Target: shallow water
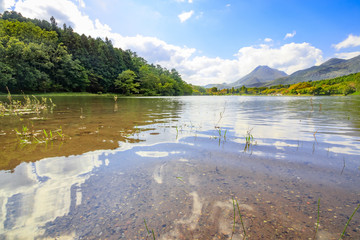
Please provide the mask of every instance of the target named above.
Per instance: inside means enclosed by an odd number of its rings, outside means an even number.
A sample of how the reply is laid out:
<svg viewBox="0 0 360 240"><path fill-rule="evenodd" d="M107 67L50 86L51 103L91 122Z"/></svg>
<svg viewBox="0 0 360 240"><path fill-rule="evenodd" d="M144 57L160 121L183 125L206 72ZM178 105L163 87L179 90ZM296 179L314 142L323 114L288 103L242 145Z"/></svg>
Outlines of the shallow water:
<svg viewBox="0 0 360 240"><path fill-rule="evenodd" d="M229 96L220 97L119 98L116 103L112 98L100 97L57 97L53 99L57 106L51 111L23 116L6 116L1 118L0 143L0 239L64 238L69 239L152 239L152 233L148 234L144 222L145 218L149 231L153 230L156 239L230 239L233 231L234 213L233 198L238 201L246 234L251 239L306 239L314 237L317 218L318 202L320 197L320 223L317 239L338 239L349 217L360 202L360 97L255 97ZM65 140L57 139L43 143L21 144L14 130L27 126L33 131L64 129ZM360 211L354 215L346 231L348 239L360 239ZM232 239L242 239L244 232L236 207L236 222ZM246 145L246 137L252 135L252 139Z"/></svg>

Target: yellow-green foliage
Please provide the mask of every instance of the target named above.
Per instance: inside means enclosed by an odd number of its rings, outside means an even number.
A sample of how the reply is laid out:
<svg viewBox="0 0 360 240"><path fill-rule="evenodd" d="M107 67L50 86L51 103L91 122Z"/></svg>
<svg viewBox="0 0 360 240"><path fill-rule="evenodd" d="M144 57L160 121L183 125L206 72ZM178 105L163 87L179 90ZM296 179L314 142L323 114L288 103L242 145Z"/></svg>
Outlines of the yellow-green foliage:
<svg viewBox="0 0 360 240"><path fill-rule="evenodd" d="M225 89L220 91L215 87L207 90L207 94L215 95L234 94L240 94L263 95L303 95L301 94L310 95L346 95L355 93L360 94L360 73L356 73L348 75L331 79L316 81L302 82L290 85L282 85L267 87L259 87L247 88L243 86L237 89Z"/></svg>

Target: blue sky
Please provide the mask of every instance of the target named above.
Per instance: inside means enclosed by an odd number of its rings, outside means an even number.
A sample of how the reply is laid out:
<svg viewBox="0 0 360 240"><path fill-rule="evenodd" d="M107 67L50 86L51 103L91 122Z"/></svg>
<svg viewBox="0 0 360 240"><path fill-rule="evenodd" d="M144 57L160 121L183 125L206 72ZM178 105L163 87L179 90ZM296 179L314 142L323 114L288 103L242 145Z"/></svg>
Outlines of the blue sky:
<svg viewBox="0 0 360 240"><path fill-rule="evenodd" d="M23 0L1 0L0 10L13 9L28 17L34 17L47 20L53 15L60 24L71 25L75 31L96 37L109 37L115 46L135 51L150 62L163 65L168 68L176 68L187 82L200 85L212 83L233 82L245 75L259 65L266 65L290 73L319 64L333 57L350 58L360 54L360 1L334 0L323 1L293 0L171 0Z"/></svg>

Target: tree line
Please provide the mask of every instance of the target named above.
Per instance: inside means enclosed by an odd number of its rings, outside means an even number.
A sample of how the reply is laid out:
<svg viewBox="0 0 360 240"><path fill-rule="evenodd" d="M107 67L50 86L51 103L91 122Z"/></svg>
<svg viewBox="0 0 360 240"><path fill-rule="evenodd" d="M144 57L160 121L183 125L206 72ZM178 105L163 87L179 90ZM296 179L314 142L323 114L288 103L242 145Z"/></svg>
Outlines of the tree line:
<svg viewBox="0 0 360 240"><path fill-rule="evenodd" d="M201 92L196 90L194 91L199 94L216 95L320 95L347 95L356 93L360 94L360 73L357 73L330 79L315 81L302 82L294 84L270 86L268 87L247 87L243 86L239 88L223 89L219 89L214 87L207 89L202 89Z"/></svg>
<svg viewBox="0 0 360 240"><path fill-rule="evenodd" d="M128 95L138 94L145 95L192 95L192 86L183 81L179 73L174 69L169 70L159 65L150 64L144 59L130 50L124 50L114 47L109 39L94 38L76 33L71 27L64 24L61 28L57 26L55 18L51 17L50 22L43 20L25 18L20 13L7 11L0 15L0 92L6 92L6 86L13 92L80 92L105 93L110 92Z"/></svg>

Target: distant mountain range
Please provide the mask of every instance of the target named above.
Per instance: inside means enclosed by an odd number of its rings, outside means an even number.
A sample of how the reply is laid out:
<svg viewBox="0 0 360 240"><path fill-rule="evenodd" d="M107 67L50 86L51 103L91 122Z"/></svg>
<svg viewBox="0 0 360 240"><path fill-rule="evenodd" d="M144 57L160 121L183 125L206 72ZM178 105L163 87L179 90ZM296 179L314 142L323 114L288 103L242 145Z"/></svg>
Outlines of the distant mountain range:
<svg viewBox="0 0 360 240"><path fill-rule="evenodd" d="M285 72L274 69L267 66L259 66L255 68L252 72L238 80L232 83L228 84L225 83L221 84L210 84L205 86L205 88L217 87L218 89L233 88L240 88L241 86L252 87L270 86L282 84L292 84L300 82L314 81L319 80L334 78L355 73L360 72L360 55L348 60L333 58L329 60L318 66L314 66L304 70L300 70L288 76Z"/></svg>
<svg viewBox="0 0 360 240"><path fill-rule="evenodd" d="M295 72L287 77L277 79L265 85L291 84L301 82L314 81L318 80L329 79L351 74L354 73L360 72L360 54L359 56L352 58L348 60L333 58L329 60L318 66L314 66L310 68L302 70Z"/></svg>

